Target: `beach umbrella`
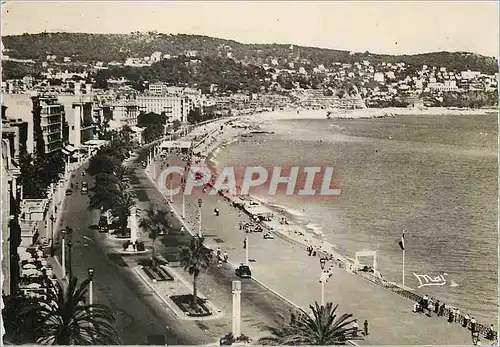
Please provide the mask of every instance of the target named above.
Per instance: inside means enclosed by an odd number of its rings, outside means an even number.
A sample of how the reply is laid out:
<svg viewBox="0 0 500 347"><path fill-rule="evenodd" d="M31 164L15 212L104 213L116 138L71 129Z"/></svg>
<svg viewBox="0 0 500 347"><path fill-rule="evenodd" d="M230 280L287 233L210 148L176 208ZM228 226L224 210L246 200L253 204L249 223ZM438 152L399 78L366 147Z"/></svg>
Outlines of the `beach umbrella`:
<svg viewBox="0 0 500 347"><path fill-rule="evenodd" d="M25 276L42 275L42 272L38 270L34 269L23 269L22 271L22 275Z"/></svg>
<svg viewBox="0 0 500 347"><path fill-rule="evenodd" d="M41 285L39 283L33 282L35 283L32 283L26 286L25 288L28 289L37 289L41 288Z"/></svg>
<svg viewBox="0 0 500 347"><path fill-rule="evenodd" d="M23 266L22 268L27 270L28 269L36 269L36 266L32 263L28 263L24 265Z"/></svg>

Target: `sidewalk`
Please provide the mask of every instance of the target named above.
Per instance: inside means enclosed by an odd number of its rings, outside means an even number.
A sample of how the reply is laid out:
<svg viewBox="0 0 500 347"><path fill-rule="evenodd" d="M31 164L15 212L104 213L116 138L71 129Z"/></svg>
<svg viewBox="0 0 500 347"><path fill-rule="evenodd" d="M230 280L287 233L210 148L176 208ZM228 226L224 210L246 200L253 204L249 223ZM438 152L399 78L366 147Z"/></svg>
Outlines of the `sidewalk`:
<svg viewBox="0 0 500 347"><path fill-rule="evenodd" d="M470 332L459 325L447 323L445 319L412 313L413 303L370 282L357 275L352 274L336 267L329 281L325 286L325 300L338 304L340 312L352 313L360 322L368 319L370 335L361 344L404 344L408 345L423 344L459 345L470 344L471 340ZM306 308L315 301L320 301L321 289L319 282L320 270L319 259L315 257L308 257L303 248L278 238L271 240L264 240L261 233L249 234L249 259L254 278L302 308ZM209 246L219 247L228 252L230 262L237 264L245 261L245 251L243 250L244 232L239 230L238 221L249 221L248 217L238 209L232 207L220 197L207 195L201 196L185 196L187 223L194 231L198 231L198 198L203 198L202 217L203 234ZM173 205L177 212L181 211L181 196L175 196ZM220 217L215 217L212 210L217 207L220 211Z"/></svg>

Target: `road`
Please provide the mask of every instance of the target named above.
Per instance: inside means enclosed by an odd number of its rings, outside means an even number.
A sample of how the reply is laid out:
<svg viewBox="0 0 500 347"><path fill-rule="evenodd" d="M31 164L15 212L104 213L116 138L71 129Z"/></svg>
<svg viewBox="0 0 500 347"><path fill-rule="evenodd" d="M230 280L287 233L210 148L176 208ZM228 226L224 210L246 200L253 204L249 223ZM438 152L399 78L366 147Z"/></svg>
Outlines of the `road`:
<svg viewBox="0 0 500 347"><path fill-rule="evenodd" d="M75 190L72 196L68 196L62 214L62 226L69 225L73 230L72 267L74 276L81 280L87 277L88 268L95 268L93 285L94 291L94 302L104 304L111 308L116 316L119 335L123 343L128 345L139 344L148 344L148 339L158 335L165 336L167 344L200 344L207 343L207 337L197 333L196 325L190 322L185 322L181 324L162 306L148 287L134 279L128 268L119 266L113 259L119 259L108 254L98 243L105 235L100 235L94 227L98 219L98 211L87 211L88 195L81 195L79 191ZM93 187L93 180L90 176L81 177L79 173L75 173L72 177L73 184L85 180L89 182L89 186ZM61 260L60 246L58 243L58 256ZM84 236L92 241L88 241Z"/></svg>
<svg viewBox="0 0 500 347"><path fill-rule="evenodd" d="M132 270L122 258L105 247L106 234L99 234L96 226L100 212L87 210L88 195L81 195L79 190L75 189L72 196L68 196L62 214L61 226L69 226L73 229L72 266L73 275L81 280L87 276L88 268L94 268L94 302L105 304L112 309L116 317L119 336L125 345L153 343L154 336L165 336L167 344L204 344L213 343L225 334L231 331L231 282L238 279L230 267L219 269L214 266L199 278L200 288L218 308L223 311L224 317L216 320L186 321L177 320L169 309L159 300L148 286L132 275ZM282 314L286 314L291 307L284 301L251 280L243 280L242 309L242 333L250 336L255 339L267 335L266 325L271 324ZM146 155L143 149L138 159L130 165L134 170L131 180L140 204L153 202L166 211L167 207L162 197L147 178L140 164ZM188 236L180 232L180 222L173 221L175 231L162 239L164 246L159 250L165 258L174 260L181 246L187 243ZM77 172L72 175L72 183L87 181L90 189L94 184L92 177L88 176L83 177ZM61 259L59 240L56 254Z"/></svg>

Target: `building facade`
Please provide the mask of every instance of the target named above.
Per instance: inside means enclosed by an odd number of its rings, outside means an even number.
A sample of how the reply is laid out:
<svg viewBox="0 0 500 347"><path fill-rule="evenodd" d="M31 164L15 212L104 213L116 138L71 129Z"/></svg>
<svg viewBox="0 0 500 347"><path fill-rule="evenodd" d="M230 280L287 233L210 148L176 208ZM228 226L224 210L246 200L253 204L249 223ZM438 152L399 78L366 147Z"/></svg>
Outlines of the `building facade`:
<svg viewBox="0 0 500 347"><path fill-rule="evenodd" d="M20 147L20 127L15 126L11 126L6 117L6 107L2 105L2 116L1 167L1 191L2 203L1 207L2 221L2 266L3 278L2 295L8 295L16 290L20 275L19 260L17 249L20 243L20 230L18 221L19 209L20 192L18 188L18 180L21 173L19 165Z"/></svg>
<svg viewBox="0 0 500 347"><path fill-rule="evenodd" d="M37 96L32 97L33 107L32 112L33 116L35 153L40 156L41 155L50 154L59 151L63 148L63 135L65 124L65 113L64 106L58 102L57 97L47 96Z"/></svg>
<svg viewBox="0 0 500 347"><path fill-rule="evenodd" d="M68 117L69 133L69 143L76 148L80 148L86 142L93 139L94 131L93 108L93 103L89 101L87 102L82 101L73 103L72 107L73 113L73 117Z"/></svg>
<svg viewBox="0 0 500 347"><path fill-rule="evenodd" d="M176 96L160 95L142 94L137 96L136 101L139 111L140 112L149 113L151 112L159 114L165 113L169 117L171 121L176 120L183 122L187 122L187 115L192 108L192 103L189 97Z"/></svg>

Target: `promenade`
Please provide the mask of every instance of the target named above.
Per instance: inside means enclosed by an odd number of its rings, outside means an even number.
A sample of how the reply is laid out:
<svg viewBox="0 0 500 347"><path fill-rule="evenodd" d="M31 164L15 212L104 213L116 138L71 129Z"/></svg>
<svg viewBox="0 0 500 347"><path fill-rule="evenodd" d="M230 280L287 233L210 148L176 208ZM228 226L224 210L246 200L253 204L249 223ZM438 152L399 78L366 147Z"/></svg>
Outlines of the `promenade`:
<svg viewBox="0 0 500 347"><path fill-rule="evenodd" d="M338 268L334 268L333 275L325 286L325 300L338 304L340 312L352 313L362 325L365 319L369 321L369 335L359 344L393 344L416 345L428 344L451 345L471 345L471 333L456 323L448 323L443 317L429 316L412 313L413 303L362 278ZM304 249L278 238L270 240L263 239L262 233L250 233L249 238L249 259L254 278L278 294L305 309L315 301L320 301L321 291L319 280L321 270L318 257L309 257ZM239 223L249 221L248 217L238 209L230 206L222 197L202 194L200 195L185 196L186 224L196 233L198 229L198 199L202 198L202 229L208 245L214 248L218 247L228 252L230 264L238 264L245 261L245 251L243 247L245 233L239 230ZM173 206L179 214L182 209L181 196L175 196ZM220 216L215 216L213 212L214 208L219 208ZM170 157L170 162L173 166L178 159Z"/></svg>

